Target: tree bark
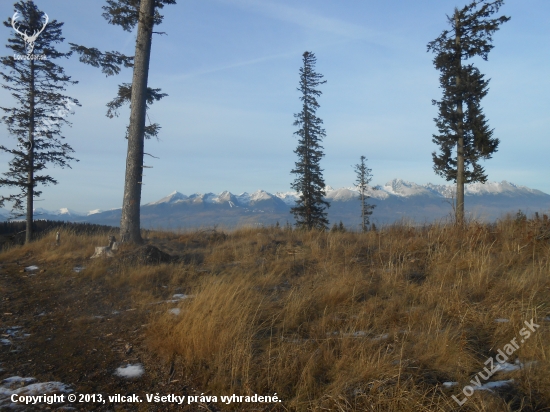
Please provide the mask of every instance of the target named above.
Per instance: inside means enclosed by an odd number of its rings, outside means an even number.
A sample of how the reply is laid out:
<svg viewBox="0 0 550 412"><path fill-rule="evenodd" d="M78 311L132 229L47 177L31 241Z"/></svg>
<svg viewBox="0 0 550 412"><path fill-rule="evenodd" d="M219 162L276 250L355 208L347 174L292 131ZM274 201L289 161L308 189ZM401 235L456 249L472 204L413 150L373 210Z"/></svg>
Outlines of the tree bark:
<svg viewBox="0 0 550 412"><path fill-rule="evenodd" d="M121 242L142 243L140 229L140 211L144 148L144 132L146 117L146 97L153 28L154 0L140 0L140 6L138 28L136 43L132 84L131 107L125 180L120 233Z"/></svg>
<svg viewBox="0 0 550 412"><path fill-rule="evenodd" d="M26 230L25 243L28 244L32 242L33 234L33 213L34 205L33 201L34 187L34 140L35 124L34 120L35 114L35 83L34 85L35 75L34 62L31 58L30 63L30 74L29 97L29 123L28 146L27 154L28 160L27 186L26 217Z"/></svg>
<svg viewBox="0 0 550 412"><path fill-rule="evenodd" d="M362 177L361 188L361 203L362 223L362 232L364 232L366 231L365 220L365 203L364 196L365 198L364 190L365 192L364 185L364 181Z"/></svg>
<svg viewBox="0 0 550 412"><path fill-rule="evenodd" d="M461 97L457 102L457 113L458 117L457 130L458 139L457 140L457 173L456 182L457 186L456 197L456 223L460 225L464 224L464 187L465 183L464 176L464 146L463 123L463 103ZM461 71L461 64L460 27L459 14L458 10L455 10L455 42L457 50L458 65L457 66L458 70ZM456 77L456 86L459 93L460 93L460 73L458 73Z"/></svg>

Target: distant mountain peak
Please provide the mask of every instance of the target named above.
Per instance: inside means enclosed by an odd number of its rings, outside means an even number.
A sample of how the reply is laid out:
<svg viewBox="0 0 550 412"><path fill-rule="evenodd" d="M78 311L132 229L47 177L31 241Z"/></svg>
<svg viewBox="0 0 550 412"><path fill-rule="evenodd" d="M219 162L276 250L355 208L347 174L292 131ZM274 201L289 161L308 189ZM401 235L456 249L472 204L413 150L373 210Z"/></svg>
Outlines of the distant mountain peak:
<svg viewBox="0 0 550 412"><path fill-rule="evenodd" d="M177 191L175 191L155 202L152 202L147 205L156 205L166 203L174 203L180 200L183 200L188 198L189 197Z"/></svg>
<svg viewBox="0 0 550 412"><path fill-rule="evenodd" d="M255 202L263 200L268 200L273 198L273 195L264 190L259 189L251 194L250 196L250 200L251 202Z"/></svg>

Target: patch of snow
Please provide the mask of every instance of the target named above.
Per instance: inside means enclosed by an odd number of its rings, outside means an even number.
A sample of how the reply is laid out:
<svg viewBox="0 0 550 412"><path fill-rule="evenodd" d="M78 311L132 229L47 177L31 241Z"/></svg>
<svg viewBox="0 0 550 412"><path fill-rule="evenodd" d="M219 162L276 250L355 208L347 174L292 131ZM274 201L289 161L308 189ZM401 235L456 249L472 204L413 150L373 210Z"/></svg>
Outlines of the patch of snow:
<svg viewBox="0 0 550 412"><path fill-rule="evenodd" d="M500 323L508 323L509 321L509 319L503 318L499 318L495 319L495 322Z"/></svg>
<svg viewBox="0 0 550 412"><path fill-rule="evenodd" d="M389 335L386 333L387 334L383 334L375 337L370 340L377 341L388 339Z"/></svg>
<svg viewBox="0 0 550 412"><path fill-rule="evenodd" d="M43 208L35 208L33 209L33 213L34 215L49 214L54 214L54 212L49 211Z"/></svg>
<svg viewBox="0 0 550 412"><path fill-rule="evenodd" d="M5 334L10 335L8 336L14 337L21 332L22 332L22 326L10 326L12 327L8 327L5 331Z"/></svg>
<svg viewBox="0 0 550 412"><path fill-rule="evenodd" d="M519 360L516 360L515 364L511 364L507 362L501 363L497 366L501 366L500 367L499 371L505 372L509 372L521 369L523 366Z"/></svg>
<svg viewBox="0 0 550 412"><path fill-rule="evenodd" d="M32 396L47 395L73 392L69 385L59 382L36 382L38 379L29 377L25 378L14 376L3 380L0 386L0 409L4 411L4 408L14 409L18 409L21 405L11 402L11 396L15 395Z"/></svg>
<svg viewBox="0 0 550 412"><path fill-rule="evenodd" d="M83 266L77 265L79 266L75 266L73 269L74 272L79 273L87 267Z"/></svg>
<svg viewBox="0 0 550 412"><path fill-rule="evenodd" d="M510 372L518 370L523 369L537 363L536 361L531 361L524 363L523 363L518 359L516 359L513 365L507 362L503 363L499 363L500 368L499 371L506 372Z"/></svg>
<svg viewBox="0 0 550 412"><path fill-rule="evenodd" d="M264 190L258 190L256 191L250 195L250 202L256 202L262 200L268 200L273 198L273 195L269 193Z"/></svg>
<svg viewBox="0 0 550 412"><path fill-rule="evenodd" d="M25 267L25 269L24 270L28 272L38 270L39 268L39 267L35 265L30 265L32 266Z"/></svg>
<svg viewBox="0 0 550 412"><path fill-rule="evenodd" d="M465 194L470 195L502 194L510 195L511 196L519 194L526 195L532 194L536 195L543 194L540 191L533 189L528 188L524 186L520 186L506 181L500 181L502 182L497 182L475 183L467 184L465 188Z"/></svg>
<svg viewBox="0 0 550 412"><path fill-rule="evenodd" d="M458 385L458 382L443 382L442 386L446 388L448 388L453 387Z"/></svg>
<svg viewBox="0 0 550 412"><path fill-rule="evenodd" d="M100 209L95 209L93 210L88 211L86 215L88 216L101 213L104 211Z"/></svg>
<svg viewBox="0 0 550 412"><path fill-rule="evenodd" d="M395 179L385 184L383 190L391 194L402 197L407 197L421 195L426 195L433 196L437 194L425 187L412 182L405 181L401 179Z"/></svg>
<svg viewBox="0 0 550 412"><path fill-rule="evenodd" d="M125 378L132 379L141 377L144 373L144 369L142 365L140 364L129 364L126 366L117 368L115 372L115 375Z"/></svg>
<svg viewBox="0 0 550 412"><path fill-rule="evenodd" d="M275 193L275 196L282 200L284 203L290 206L294 206L299 197L299 193L295 191L290 191L288 192L279 192Z"/></svg>
<svg viewBox="0 0 550 412"><path fill-rule="evenodd" d="M355 199L358 199L359 195L359 190L352 188L342 188L334 190L334 189L330 190L326 189L326 199L333 201L347 201Z"/></svg>
<svg viewBox="0 0 550 412"><path fill-rule="evenodd" d="M23 386L32 383L36 382L37 380L36 378L28 377L25 378L17 376L13 376L2 380L2 386L5 387L13 389L14 388Z"/></svg>
<svg viewBox="0 0 550 412"><path fill-rule="evenodd" d="M179 308L173 308L169 310L169 314L170 313L177 316L178 315L181 313L181 309Z"/></svg>
<svg viewBox="0 0 550 412"><path fill-rule="evenodd" d="M178 294L174 294L172 297L173 300L180 300L192 298L194 297L194 295Z"/></svg>
<svg viewBox="0 0 550 412"><path fill-rule="evenodd" d="M235 203L232 201L237 199L236 198L233 194L228 191L224 191L220 193L220 194L213 198L213 202L221 204L226 203L228 203L230 207L236 207Z"/></svg>
<svg viewBox="0 0 550 412"><path fill-rule="evenodd" d="M423 186L426 187L426 188L436 194L438 194L444 197L445 198L452 198L454 195L456 191L456 187L452 185L437 185L429 183Z"/></svg>
<svg viewBox="0 0 550 412"><path fill-rule="evenodd" d="M250 201L250 195L246 192L244 192L240 194L235 196L239 203L243 205L248 205Z"/></svg>
<svg viewBox="0 0 550 412"><path fill-rule="evenodd" d="M67 208L60 208L57 212L58 215L63 215L65 214L70 215L75 213L71 211Z"/></svg>
<svg viewBox="0 0 550 412"><path fill-rule="evenodd" d="M202 196L202 201L209 204L218 203L217 200L217 196L213 193L210 192L203 195Z"/></svg>
<svg viewBox="0 0 550 412"><path fill-rule="evenodd" d="M189 197L179 192L175 191L165 197L160 199L160 200L146 204L147 205L156 205L166 203L174 203L178 201L187 199Z"/></svg>
<svg viewBox="0 0 550 412"><path fill-rule="evenodd" d="M512 379L508 380L498 381L491 382L488 382L478 387L474 387L474 390L491 390L496 388L500 388L504 386L507 386L513 383L515 381Z"/></svg>
<svg viewBox="0 0 550 412"><path fill-rule="evenodd" d="M10 345L13 343L8 339L2 338L1 340L0 338L0 343L3 345Z"/></svg>

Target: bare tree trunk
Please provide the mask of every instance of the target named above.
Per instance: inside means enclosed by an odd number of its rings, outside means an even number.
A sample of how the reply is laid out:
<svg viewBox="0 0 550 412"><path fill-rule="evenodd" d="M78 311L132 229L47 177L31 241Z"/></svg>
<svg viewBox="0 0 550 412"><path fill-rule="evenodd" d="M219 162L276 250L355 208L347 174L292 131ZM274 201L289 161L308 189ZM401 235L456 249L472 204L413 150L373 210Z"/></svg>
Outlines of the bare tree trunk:
<svg viewBox="0 0 550 412"><path fill-rule="evenodd" d="M362 187L361 188L361 203L362 223L362 231L364 232L366 231L365 220L365 202L364 198L365 196L364 189L364 185L363 187L364 182L361 182Z"/></svg>
<svg viewBox="0 0 550 412"><path fill-rule="evenodd" d="M464 147L463 124L463 113L462 100L457 101L457 112L458 116L457 133L458 137L457 146L457 173L456 182L457 186L456 197L456 223L460 225L464 224L464 187L465 183L464 174ZM461 68L460 28L460 24L458 10L455 10L455 43L457 47L458 59L458 67ZM456 75L456 86L458 90L460 87L460 75Z"/></svg>
<svg viewBox="0 0 550 412"><path fill-rule="evenodd" d="M32 242L33 234L33 212L34 206L33 202L34 186L34 132L35 126L34 121L35 113L35 84L34 86L35 75L34 62L31 58L30 63L30 74L29 97L29 128L27 157L28 157L27 189L26 216L26 230L25 243L28 244Z"/></svg>
<svg viewBox="0 0 550 412"><path fill-rule="evenodd" d="M140 211L144 147L144 132L146 117L146 96L152 39L154 8L154 0L140 0L140 6L132 85L130 125L129 126L125 182L120 232L121 242L141 243L140 224Z"/></svg>

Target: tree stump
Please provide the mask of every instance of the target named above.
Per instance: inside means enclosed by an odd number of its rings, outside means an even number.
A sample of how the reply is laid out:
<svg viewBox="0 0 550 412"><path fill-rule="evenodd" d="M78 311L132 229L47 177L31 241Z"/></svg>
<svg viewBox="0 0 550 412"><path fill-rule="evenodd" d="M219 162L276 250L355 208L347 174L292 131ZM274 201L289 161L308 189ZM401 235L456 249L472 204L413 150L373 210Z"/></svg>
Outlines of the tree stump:
<svg viewBox="0 0 550 412"><path fill-rule="evenodd" d="M91 256L91 259L96 258L103 257L105 258L110 257L114 257L114 255L113 251L116 251L118 248L118 244L116 240L115 236L111 235L108 236L108 241L109 245L107 246L101 247L97 247L95 248L95 252L93 256Z"/></svg>
<svg viewBox="0 0 550 412"><path fill-rule="evenodd" d="M91 256L91 259L102 257L106 258L107 257L114 257L114 254L109 246L106 246L102 247L95 247L95 252L93 256Z"/></svg>

